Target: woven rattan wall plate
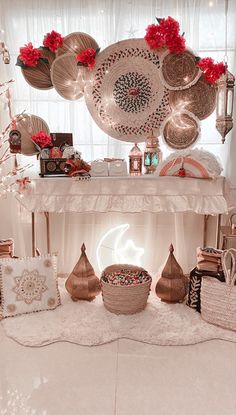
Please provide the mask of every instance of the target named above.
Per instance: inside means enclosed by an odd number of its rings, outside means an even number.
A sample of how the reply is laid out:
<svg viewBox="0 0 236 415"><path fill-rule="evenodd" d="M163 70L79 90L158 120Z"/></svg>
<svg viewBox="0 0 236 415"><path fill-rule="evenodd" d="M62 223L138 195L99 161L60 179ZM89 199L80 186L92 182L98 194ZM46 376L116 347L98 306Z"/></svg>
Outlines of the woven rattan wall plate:
<svg viewBox="0 0 236 415"><path fill-rule="evenodd" d="M40 131L45 131L48 135L49 133L49 128L45 121L41 118L37 116L28 114L24 114L16 123L16 128L21 134L21 153L29 156L34 155L38 153L33 142L31 138L32 136L33 135Z"/></svg>
<svg viewBox="0 0 236 415"><path fill-rule="evenodd" d="M75 32L70 34L65 37L64 38L62 46L57 50L57 56L60 56L67 52L78 54L82 52L84 50L88 48L98 49L98 45L96 41L89 35L85 33L79 32Z"/></svg>
<svg viewBox="0 0 236 415"><path fill-rule="evenodd" d="M206 119L214 110L216 106L216 89L215 85L208 83L202 75L195 85L190 88L184 90L178 91L170 91L170 103L172 110L176 110L185 109L191 112L201 120Z"/></svg>
<svg viewBox="0 0 236 415"><path fill-rule="evenodd" d="M68 53L57 57L53 63L51 70L51 77L53 85L60 96L68 100L76 100L83 96L83 85L80 67L77 66L76 57L74 53Z"/></svg>
<svg viewBox="0 0 236 415"><path fill-rule="evenodd" d="M168 89L179 90L183 89L188 88L196 83L201 75L201 70L196 66L195 55L189 50L187 50L180 54L172 53L168 51L165 51L161 58L161 76L163 83Z"/></svg>
<svg viewBox="0 0 236 415"><path fill-rule="evenodd" d="M96 56L96 63L91 74L91 82L87 82L85 86L85 98L87 106L94 120L103 131L112 137L125 141L134 142L143 142L152 129L157 133L161 124L170 111L168 90L164 87L160 78L160 52L150 50L144 39L130 39L119 42L108 47Z"/></svg>
<svg viewBox="0 0 236 415"><path fill-rule="evenodd" d="M179 150L185 149L194 145L198 138L200 130L199 125L199 121L190 111L182 110L171 114L164 122L162 126L162 137L168 147Z"/></svg>
<svg viewBox="0 0 236 415"><path fill-rule="evenodd" d="M47 90L52 88L53 87L51 79L50 70L50 68L55 58L55 54L49 50L45 48L40 48L40 49L42 53L42 57L48 59L48 63L47 63L40 61L36 67L32 67L22 68L21 67L22 73L27 83L31 86L38 89Z"/></svg>

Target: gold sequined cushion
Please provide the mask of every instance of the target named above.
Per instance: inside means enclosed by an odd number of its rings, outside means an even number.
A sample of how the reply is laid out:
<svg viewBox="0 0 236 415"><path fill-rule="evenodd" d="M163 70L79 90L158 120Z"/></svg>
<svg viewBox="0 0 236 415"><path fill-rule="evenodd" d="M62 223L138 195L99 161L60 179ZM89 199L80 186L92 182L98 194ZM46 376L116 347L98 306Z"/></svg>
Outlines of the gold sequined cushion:
<svg viewBox="0 0 236 415"><path fill-rule="evenodd" d="M1 318L32 312L54 309L60 304L60 295L58 290L57 277L57 257L55 254L49 255L30 258L16 259L4 259L0 261L0 287L2 299L1 309Z"/></svg>

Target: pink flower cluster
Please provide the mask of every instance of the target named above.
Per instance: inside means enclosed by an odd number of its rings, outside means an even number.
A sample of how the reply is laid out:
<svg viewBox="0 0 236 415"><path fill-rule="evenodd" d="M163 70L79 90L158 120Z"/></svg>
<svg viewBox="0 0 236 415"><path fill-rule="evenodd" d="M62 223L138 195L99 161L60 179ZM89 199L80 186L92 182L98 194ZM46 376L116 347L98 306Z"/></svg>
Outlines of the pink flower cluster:
<svg viewBox="0 0 236 415"><path fill-rule="evenodd" d="M185 44L185 38L178 33L180 29L179 24L176 20L169 16L166 18L158 19L159 23L155 25L156 24L149 25L146 30L145 39L149 45L151 49L158 49L162 47L168 47L169 51L178 54L182 53L186 49Z"/></svg>
<svg viewBox="0 0 236 415"><path fill-rule="evenodd" d="M31 67L36 67L40 58L42 57L42 52L38 49L34 48L31 42L27 44L25 44L25 46L20 48L20 53L19 58L23 63L25 65Z"/></svg>
<svg viewBox="0 0 236 415"><path fill-rule="evenodd" d="M49 135L44 131L39 131L39 132L31 137L34 142L42 149L44 148L51 147L52 145L52 140L50 135Z"/></svg>
<svg viewBox="0 0 236 415"><path fill-rule="evenodd" d="M210 83L214 84L221 76L221 75L225 73L226 69L224 62L215 63L213 59L209 57L201 59L197 62L197 66L200 68L204 75L204 78Z"/></svg>
<svg viewBox="0 0 236 415"><path fill-rule="evenodd" d="M81 65L86 66L90 69L92 69L95 64L95 60L96 52L93 48L89 48L85 50L84 51L77 55L76 59L78 63L79 64L83 64Z"/></svg>
<svg viewBox="0 0 236 415"><path fill-rule="evenodd" d="M53 30L52 31L52 32L46 34L43 41L43 45L48 48L49 48L50 51L55 52L56 52L58 48L62 46L63 41L63 37L57 32Z"/></svg>

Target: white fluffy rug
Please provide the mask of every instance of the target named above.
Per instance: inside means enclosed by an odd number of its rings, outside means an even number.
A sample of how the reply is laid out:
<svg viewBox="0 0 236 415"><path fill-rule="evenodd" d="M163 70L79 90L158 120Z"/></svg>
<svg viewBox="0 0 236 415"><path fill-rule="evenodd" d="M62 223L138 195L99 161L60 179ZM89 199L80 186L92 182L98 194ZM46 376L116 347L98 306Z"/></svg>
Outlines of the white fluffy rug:
<svg viewBox="0 0 236 415"><path fill-rule="evenodd" d="M104 308L101 295L91 303L84 301L72 302L64 287L64 280L59 285L63 304L54 311L46 311L4 319L1 323L7 336L26 346L41 346L60 341L66 341L88 346L103 344L121 338L127 338L156 345L184 345L193 344L213 339L221 339L236 342L236 332L222 329L209 324L202 320L200 314L183 304L166 304L161 302L154 293L150 294L147 307L143 312L130 316L117 316L109 312Z"/></svg>

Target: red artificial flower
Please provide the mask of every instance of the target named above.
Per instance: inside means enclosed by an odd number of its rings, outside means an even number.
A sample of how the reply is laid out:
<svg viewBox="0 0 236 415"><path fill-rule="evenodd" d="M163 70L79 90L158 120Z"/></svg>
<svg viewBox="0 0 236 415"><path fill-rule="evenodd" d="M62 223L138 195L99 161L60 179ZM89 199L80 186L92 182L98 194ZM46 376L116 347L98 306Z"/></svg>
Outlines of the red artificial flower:
<svg viewBox="0 0 236 415"><path fill-rule="evenodd" d="M95 64L95 60L96 52L93 48L89 48L85 50L84 51L77 55L76 59L78 63L88 67L90 69L92 69Z"/></svg>
<svg viewBox="0 0 236 415"><path fill-rule="evenodd" d="M20 48L20 53L19 58L24 64L25 65L31 67L36 67L40 58L42 57L42 52L38 49L34 48L31 42Z"/></svg>
<svg viewBox="0 0 236 415"><path fill-rule="evenodd" d="M50 135L49 135L44 131L39 131L39 132L31 137L34 142L42 149L47 147L51 147L52 145L52 140Z"/></svg>
<svg viewBox="0 0 236 415"><path fill-rule="evenodd" d="M221 76L221 75L225 73L226 69L224 62L216 63L215 63L213 59L208 57L209 58L205 58L201 59L197 62L197 66L201 69L207 82L212 83L212 84L216 82Z"/></svg>
<svg viewBox="0 0 236 415"><path fill-rule="evenodd" d="M146 34L145 39L149 45L151 49L158 49L162 47L167 47L170 52L174 52L178 54L181 53L185 50L185 41L184 37L179 34L180 29L179 24L176 20L169 16L168 18L158 19L158 24L154 25L154 24L148 26L146 30Z"/></svg>
<svg viewBox="0 0 236 415"><path fill-rule="evenodd" d="M62 46L63 41L63 37L58 33L56 31L52 30L52 32L46 34L43 41L43 45L53 52L57 51L58 48Z"/></svg>
<svg viewBox="0 0 236 415"><path fill-rule="evenodd" d="M151 49L158 49L165 46L165 40L163 34L161 34L160 30L159 25L151 24L153 25L149 25L146 29L146 34L144 38L147 42L149 45Z"/></svg>
<svg viewBox="0 0 236 415"><path fill-rule="evenodd" d="M170 52L175 52L173 53L179 54L185 51L186 47L185 46L185 38L182 36L179 35L173 38L168 38L166 41L166 45L168 48Z"/></svg>

